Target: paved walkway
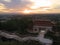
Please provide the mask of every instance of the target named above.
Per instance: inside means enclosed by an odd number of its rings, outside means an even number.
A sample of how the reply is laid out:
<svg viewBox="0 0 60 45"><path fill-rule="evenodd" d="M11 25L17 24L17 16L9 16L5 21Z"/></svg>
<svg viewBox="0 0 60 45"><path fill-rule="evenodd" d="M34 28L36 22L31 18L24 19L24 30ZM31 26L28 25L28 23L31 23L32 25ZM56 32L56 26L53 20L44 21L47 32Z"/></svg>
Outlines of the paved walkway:
<svg viewBox="0 0 60 45"><path fill-rule="evenodd" d="M24 37L22 38L18 36L15 34L11 34L1 31L0 30L0 35L6 37L6 38L10 38L20 41L25 41L30 39L33 40L37 40L43 43L52 43L52 40L44 38L44 34L47 33L45 31L41 31L39 35L36 37L28 36L30 37Z"/></svg>

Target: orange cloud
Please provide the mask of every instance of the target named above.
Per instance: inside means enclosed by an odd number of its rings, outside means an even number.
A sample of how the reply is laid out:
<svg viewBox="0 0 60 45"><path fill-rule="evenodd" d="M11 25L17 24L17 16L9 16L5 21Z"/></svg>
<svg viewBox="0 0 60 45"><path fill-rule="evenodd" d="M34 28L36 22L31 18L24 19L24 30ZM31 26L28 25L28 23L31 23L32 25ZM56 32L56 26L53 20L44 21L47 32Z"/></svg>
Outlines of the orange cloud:
<svg viewBox="0 0 60 45"><path fill-rule="evenodd" d="M59 0L56 0L56 1L55 0L48 0L48 1L47 0L28 0L32 2L31 5L29 3L28 8L27 8L23 10L22 13L24 13L25 14L26 13L26 14L29 13L30 15L31 13L60 13L60 3ZM57 8L56 10L55 8ZM21 11L20 12L21 12Z"/></svg>
<svg viewBox="0 0 60 45"><path fill-rule="evenodd" d="M0 11L2 9L6 9L5 5L1 3L0 4Z"/></svg>
<svg viewBox="0 0 60 45"><path fill-rule="evenodd" d="M15 6L18 8L13 7L15 8L7 8L8 6L6 8L5 4L1 3L0 4L0 12L7 13L14 13L12 12L17 13L15 12L19 13L23 13L26 14L24 13L28 14L29 12L29 14L34 13L60 13L60 0L48 0L50 1L44 0L21 0L23 1L21 5L27 4L25 5L27 6L22 7L18 6ZM8 4L7 2L11 2L11 0L3 0L9 5L11 3ZM25 1L30 2L32 3L26 3ZM23 3L24 1L24 4ZM13 4L13 6L14 6L14 5Z"/></svg>
<svg viewBox="0 0 60 45"><path fill-rule="evenodd" d="M5 5L1 3L0 4L0 12L6 12L4 11L8 12L6 9Z"/></svg>
<svg viewBox="0 0 60 45"><path fill-rule="evenodd" d="M9 12L8 13L16 11L14 9L10 9L6 8L6 6L2 3L0 3L0 12L7 12L5 13Z"/></svg>

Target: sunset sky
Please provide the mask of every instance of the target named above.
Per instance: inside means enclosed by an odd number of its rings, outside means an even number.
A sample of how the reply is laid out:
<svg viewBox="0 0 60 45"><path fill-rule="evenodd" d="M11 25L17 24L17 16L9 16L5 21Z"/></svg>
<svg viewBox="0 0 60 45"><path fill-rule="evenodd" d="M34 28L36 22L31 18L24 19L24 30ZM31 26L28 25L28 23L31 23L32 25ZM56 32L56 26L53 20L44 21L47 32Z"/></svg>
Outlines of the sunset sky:
<svg viewBox="0 0 60 45"><path fill-rule="evenodd" d="M0 0L0 13L22 13L26 14L37 13L60 13L60 0Z"/></svg>

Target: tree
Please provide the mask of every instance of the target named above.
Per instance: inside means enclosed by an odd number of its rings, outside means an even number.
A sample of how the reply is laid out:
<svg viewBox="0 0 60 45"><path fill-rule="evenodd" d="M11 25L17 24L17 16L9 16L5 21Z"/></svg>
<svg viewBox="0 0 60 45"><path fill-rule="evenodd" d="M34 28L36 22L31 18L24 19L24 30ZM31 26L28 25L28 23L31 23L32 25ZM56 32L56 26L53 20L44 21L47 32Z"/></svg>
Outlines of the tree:
<svg viewBox="0 0 60 45"><path fill-rule="evenodd" d="M32 21L32 19L27 18L23 18L18 22L21 22L17 24L21 27L20 28L21 33L25 34L27 31L26 31L29 26L33 24Z"/></svg>
<svg viewBox="0 0 60 45"><path fill-rule="evenodd" d="M38 41L34 40L28 40L24 42L23 45L42 45L42 43Z"/></svg>
<svg viewBox="0 0 60 45"><path fill-rule="evenodd" d="M15 19L8 20L8 21L3 23L2 26L3 30L5 30L11 32L17 32L23 34L27 33L26 32L26 28L27 29L29 25L32 25L32 19L27 18L23 18L19 19L15 18Z"/></svg>
<svg viewBox="0 0 60 45"><path fill-rule="evenodd" d="M53 45L60 45L60 34L59 36L60 32L60 22L58 21L57 21L55 26L53 26L52 31L48 31L45 35L45 37L53 39Z"/></svg>
<svg viewBox="0 0 60 45"><path fill-rule="evenodd" d="M54 40L53 45L60 45L60 34L59 36L60 32L60 21L57 21L56 25L57 26L53 27L53 30L55 33L56 34L53 39Z"/></svg>

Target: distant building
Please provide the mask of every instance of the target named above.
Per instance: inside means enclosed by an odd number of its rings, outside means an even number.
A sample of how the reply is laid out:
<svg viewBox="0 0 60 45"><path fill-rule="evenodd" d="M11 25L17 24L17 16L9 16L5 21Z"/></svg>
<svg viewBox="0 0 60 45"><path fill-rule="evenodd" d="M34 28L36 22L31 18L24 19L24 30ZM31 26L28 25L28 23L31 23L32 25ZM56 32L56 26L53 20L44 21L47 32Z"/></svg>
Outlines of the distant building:
<svg viewBox="0 0 60 45"><path fill-rule="evenodd" d="M30 33L31 33L35 34L38 33L38 38L42 43L44 45L52 45L53 41L54 40L45 38L44 37L47 32L48 31L52 31L53 26L55 26L55 23L49 20L43 20L37 19L39 20L33 20L33 25L29 27L29 30L26 30Z"/></svg>
<svg viewBox="0 0 60 45"><path fill-rule="evenodd" d="M51 31L53 26L55 25L52 21L48 20L33 20L33 28L29 30L28 31L28 32L33 33L38 33L42 30L47 30L45 31L50 30Z"/></svg>

